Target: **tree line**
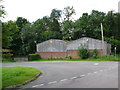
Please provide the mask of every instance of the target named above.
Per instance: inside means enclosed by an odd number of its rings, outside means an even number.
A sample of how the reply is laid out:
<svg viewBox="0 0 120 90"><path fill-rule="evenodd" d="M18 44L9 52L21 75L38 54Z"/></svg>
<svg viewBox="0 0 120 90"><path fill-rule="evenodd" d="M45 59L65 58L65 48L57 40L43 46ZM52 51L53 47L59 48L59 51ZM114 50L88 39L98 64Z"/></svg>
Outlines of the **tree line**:
<svg viewBox="0 0 120 90"><path fill-rule="evenodd" d="M95 10L92 10L90 14L86 13L83 13L81 17L79 19L75 20L74 21L72 17L75 13L75 9L73 7L67 6L69 7L66 7L62 10L54 9L52 10L49 16L45 16L42 18L38 19L34 22L31 23L31 22L23 17L18 17L15 22L11 20L6 22L2 22L2 48L6 49L10 49L13 50L13 54L16 56L27 55L31 53L35 53L36 51L36 44L51 39L71 40L75 40L80 38L83 37L89 37L102 40L101 39L101 29L100 25L101 23L103 24L104 36L105 41L110 42L112 46L112 50L114 53L114 49L116 46L118 54L120 51L120 13L118 13L111 11L107 12L107 13Z"/></svg>

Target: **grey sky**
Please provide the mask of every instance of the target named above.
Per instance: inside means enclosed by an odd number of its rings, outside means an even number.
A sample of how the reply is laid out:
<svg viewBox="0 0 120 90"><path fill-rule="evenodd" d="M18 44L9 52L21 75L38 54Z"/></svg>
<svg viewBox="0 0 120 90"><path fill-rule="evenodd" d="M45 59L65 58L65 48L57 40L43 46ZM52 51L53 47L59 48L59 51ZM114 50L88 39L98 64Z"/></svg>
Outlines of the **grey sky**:
<svg viewBox="0 0 120 90"><path fill-rule="evenodd" d="M93 9L95 10L104 11L102 12L107 12L111 10L115 10L113 11L118 12L118 3L120 0L4 0L3 4L5 7L6 13L7 11L7 16L4 21L11 20L16 20L17 17L23 17L27 19L31 22L32 22L38 19L38 18L42 18L44 16L49 16L51 12L52 9L56 8L62 10L65 8L63 7L69 6L73 6L75 10L76 14L76 15L72 18L77 19L82 15L82 13L88 12L89 14Z"/></svg>

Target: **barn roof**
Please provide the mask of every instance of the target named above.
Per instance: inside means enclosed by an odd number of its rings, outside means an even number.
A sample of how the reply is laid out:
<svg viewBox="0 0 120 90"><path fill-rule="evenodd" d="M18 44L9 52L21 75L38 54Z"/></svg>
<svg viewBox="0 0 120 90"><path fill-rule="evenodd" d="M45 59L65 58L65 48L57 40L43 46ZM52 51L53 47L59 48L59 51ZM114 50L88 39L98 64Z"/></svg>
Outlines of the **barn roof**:
<svg viewBox="0 0 120 90"><path fill-rule="evenodd" d="M50 51L55 52L53 51L58 52L63 52L69 50L77 50L79 46L80 48L81 44L84 44L86 48L91 49L101 49L102 47L101 48L102 44L102 41L100 40L87 37L82 37L82 38L75 40L71 41L67 41L56 39L51 39L38 44L37 45L37 51L42 51L49 52ZM108 44L105 40L104 43L106 46Z"/></svg>

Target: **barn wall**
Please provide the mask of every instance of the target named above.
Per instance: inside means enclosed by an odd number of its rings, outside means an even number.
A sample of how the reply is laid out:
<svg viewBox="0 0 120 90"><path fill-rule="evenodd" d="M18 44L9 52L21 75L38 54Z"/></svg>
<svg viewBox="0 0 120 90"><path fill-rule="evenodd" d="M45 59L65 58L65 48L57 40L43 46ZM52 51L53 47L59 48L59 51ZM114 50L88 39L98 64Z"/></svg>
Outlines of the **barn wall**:
<svg viewBox="0 0 120 90"><path fill-rule="evenodd" d="M78 55L78 50L69 50L65 53L68 53L66 55L68 56L72 56L72 58L80 58ZM104 52L103 54L104 50L100 49L98 50L97 51L98 55L103 56L104 56ZM93 52L93 50L89 50L89 52Z"/></svg>
<svg viewBox="0 0 120 90"><path fill-rule="evenodd" d="M42 57L40 58L46 59L44 58L50 59L61 58L65 58L66 56L66 52L38 52L38 54Z"/></svg>
<svg viewBox="0 0 120 90"><path fill-rule="evenodd" d="M39 44L37 44L37 52L66 52L66 42L61 40L58 40L52 39L50 40L49 40Z"/></svg>
<svg viewBox="0 0 120 90"><path fill-rule="evenodd" d="M65 53L67 53L67 56L72 56L72 58L79 58L78 54L78 50L69 50Z"/></svg>
<svg viewBox="0 0 120 90"><path fill-rule="evenodd" d="M100 50L97 50L98 55L100 56L104 56L105 52L104 54L105 51L102 49L98 49ZM94 50L90 50L88 51L92 53L93 51Z"/></svg>
<svg viewBox="0 0 120 90"><path fill-rule="evenodd" d="M86 39L84 38L76 40L75 40L67 43L67 50L78 50L79 47L81 47L81 45L84 45L85 48L87 48L86 43Z"/></svg>
<svg viewBox="0 0 120 90"><path fill-rule="evenodd" d="M66 58L66 56L72 56L72 58L80 58L78 55L78 50L69 50L66 52L38 52L38 54L42 57L40 58L47 59L53 59L62 58ZM100 49L98 50L96 51L98 51L98 55L103 56L104 55L103 51L104 53L104 50ZM91 52L93 52L93 50L88 50Z"/></svg>
<svg viewBox="0 0 120 90"><path fill-rule="evenodd" d="M68 42L62 41L64 40L51 39L42 43L37 44L37 50L38 54L42 57L40 58L65 58L67 56L72 56L72 58L79 58L78 53L78 47L81 47L81 44L86 46L84 47L86 48L90 51L92 52L95 49L97 49L99 55L102 56L108 54L112 53L111 52L111 44L109 44L106 42L104 42L104 48L102 45L102 41L100 40L90 38L86 37L82 38L81 38L77 40L75 40Z"/></svg>

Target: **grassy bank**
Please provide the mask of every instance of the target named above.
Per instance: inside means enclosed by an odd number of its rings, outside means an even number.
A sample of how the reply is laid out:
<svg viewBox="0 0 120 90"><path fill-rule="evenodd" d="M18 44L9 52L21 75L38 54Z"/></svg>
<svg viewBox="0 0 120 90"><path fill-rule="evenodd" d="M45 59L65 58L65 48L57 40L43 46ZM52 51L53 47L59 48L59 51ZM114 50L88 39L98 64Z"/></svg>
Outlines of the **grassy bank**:
<svg viewBox="0 0 120 90"><path fill-rule="evenodd" d="M2 67L2 88L5 87L12 85L22 84L26 84L24 83L26 80L30 80L31 79L35 76L41 72L37 69L30 67Z"/></svg>

